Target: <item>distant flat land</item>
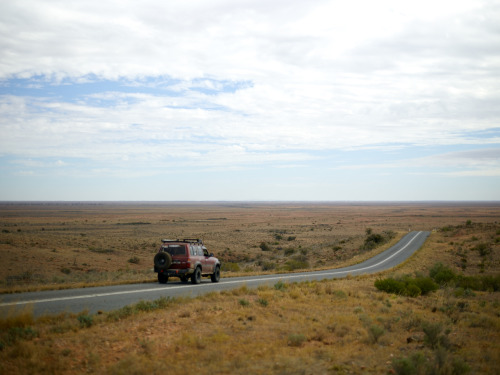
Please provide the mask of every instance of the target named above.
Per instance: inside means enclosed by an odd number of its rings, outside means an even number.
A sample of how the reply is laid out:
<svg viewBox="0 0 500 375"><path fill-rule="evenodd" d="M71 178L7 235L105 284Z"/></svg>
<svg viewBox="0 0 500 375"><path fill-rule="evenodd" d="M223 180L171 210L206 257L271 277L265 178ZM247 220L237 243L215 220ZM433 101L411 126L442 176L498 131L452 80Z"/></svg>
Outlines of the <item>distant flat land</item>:
<svg viewBox="0 0 500 375"><path fill-rule="evenodd" d="M494 224L500 222L500 202L323 202L319 203L293 202L274 203L268 202L115 202L0 202L0 290L7 290L16 286L135 281L154 279L152 260L162 238L201 238L210 250L235 272L273 272L289 267L289 259L297 259L296 263L307 269L337 267L366 252L363 246L368 228L374 233L393 233L394 240L410 230L433 230L444 227L474 223Z"/></svg>
<svg viewBox="0 0 500 375"><path fill-rule="evenodd" d="M116 310L91 313L88 306L78 314L68 313L34 318L32 306L5 309L6 317L0 320L0 374L49 373L74 374L102 372L125 374L170 372L244 374L372 373L377 374L500 374L499 286L500 256L500 205L496 203L455 203L443 202L409 203L248 203L244 202L194 203L97 203L3 203L0 207L0 300L17 300L23 296L4 293L41 289L75 288L80 286L155 281L151 260L162 238L200 237L223 262L222 284L231 284L236 288L195 297L156 298L144 292L139 303ZM396 243L409 230L431 231L423 246L402 264L381 273L330 280L284 282L276 275L267 277L277 282L255 288L250 285L239 286L228 276L333 268L360 263ZM427 294L382 291L375 285L403 285L414 278L428 286L433 284L431 276L453 276L439 282L438 289ZM161 286L156 282L132 287L172 290L182 284ZM96 289L60 291L68 297ZM367 248L371 239L385 240ZM121 285L115 289L125 289L133 286Z"/></svg>

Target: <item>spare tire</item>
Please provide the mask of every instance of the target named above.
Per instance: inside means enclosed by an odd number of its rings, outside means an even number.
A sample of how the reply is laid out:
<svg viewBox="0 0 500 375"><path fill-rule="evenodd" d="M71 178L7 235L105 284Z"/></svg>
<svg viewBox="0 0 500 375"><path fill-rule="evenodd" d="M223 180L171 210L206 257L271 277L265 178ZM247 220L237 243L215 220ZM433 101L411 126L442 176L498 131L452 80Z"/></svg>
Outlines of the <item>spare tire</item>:
<svg viewBox="0 0 500 375"><path fill-rule="evenodd" d="M154 260L154 264L157 268L162 269L168 269L172 263L172 258L170 254L166 252L159 252L155 255Z"/></svg>

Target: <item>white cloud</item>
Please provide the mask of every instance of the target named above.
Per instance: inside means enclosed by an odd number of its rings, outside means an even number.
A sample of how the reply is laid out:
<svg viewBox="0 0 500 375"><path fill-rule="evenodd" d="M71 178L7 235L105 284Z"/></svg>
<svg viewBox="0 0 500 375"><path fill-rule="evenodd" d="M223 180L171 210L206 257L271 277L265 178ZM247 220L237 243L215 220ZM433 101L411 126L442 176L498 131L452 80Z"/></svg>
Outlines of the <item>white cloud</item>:
<svg viewBox="0 0 500 375"><path fill-rule="evenodd" d="M472 0L403 2L394 0L341 2L324 0L302 1L225 0L168 2L155 0L137 1L105 1L22 0L0 2L0 156L43 163L40 168L58 167L61 173L129 170L131 174L149 173L159 167L173 169L198 167L230 170L269 165L282 168L318 160L328 153L350 150L387 150L412 146L497 146L500 142L500 60L498 24L500 20L500 7L496 1ZM439 164L450 173L481 173L495 175L499 159L480 160L473 156L444 155L413 160L418 168ZM82 161L77 167L69 159ZM391 163L372 163L389 167Z"/></svg>
<svg viewBox="0 0 500 375"><path fill-rule="evenodd" d="M421 157L406 158L382 162L345 165L331 168L337 170L351 170L355 171L368 170L393 171L395 173L436 176L436 175L458 177L496 177L500 176L500 148L482 148L480 149L471 149L464 151L458 151L443 153L437 153Z"/></svg>

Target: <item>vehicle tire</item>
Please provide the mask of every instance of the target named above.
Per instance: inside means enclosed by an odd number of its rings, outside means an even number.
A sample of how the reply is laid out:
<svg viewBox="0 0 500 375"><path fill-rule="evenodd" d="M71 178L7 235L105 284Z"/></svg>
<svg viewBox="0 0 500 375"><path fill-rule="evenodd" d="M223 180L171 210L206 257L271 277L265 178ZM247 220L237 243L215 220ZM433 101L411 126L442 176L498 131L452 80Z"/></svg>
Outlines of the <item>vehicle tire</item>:
<svg viewBox="0 0 500 375"><path fill-rule="evenodd" d="M164 274L160 273L158 273L158 279L159 283L164 284L166 284L168 281L168 276Z"/></svg>
<svg viewBox="0 0 500 375"><path fill-rule="evenodd" d="M199 267L197 267L191 278L192 284L200 284L201 282L201 268Z"/></svg>
<svg viewBox="0 0 500 375"><path fill-rule="evenodd" d="M216 266L213 274L211 274L211 281L215 283L220 281L220 267L218 266Z"/></svg>
<svg viewBox="0 0 500 375"><path fill-rule="evenodd" d="M159 252L155 255L154 260L154 264L158 269L162 269L164 270L169 268L172 263L172 258L170 254L165 252Z"/></svg>

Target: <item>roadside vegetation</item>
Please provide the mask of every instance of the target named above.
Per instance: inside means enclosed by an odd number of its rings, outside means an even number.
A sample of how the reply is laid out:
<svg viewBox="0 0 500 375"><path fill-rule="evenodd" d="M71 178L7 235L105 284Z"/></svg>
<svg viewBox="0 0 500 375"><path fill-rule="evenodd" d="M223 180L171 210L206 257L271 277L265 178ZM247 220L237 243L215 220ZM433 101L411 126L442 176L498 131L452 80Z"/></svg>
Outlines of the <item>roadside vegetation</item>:
<svg viewBox="0 0 500 375"><path fill-rule="evenodd" d="M499 250L500 224L464 222L437 228L418 252L402 265L381 275L289 284L282 281L255 289L244 287L234 290L192 298L146 301L114 311L91 315L86 312L34 318L29 309L11 312L0 320L0 374L37 373L77 374L84 373L111 374L213 373L226 374L362 374L500 374L500 299L498 288L500 254Z"/></svg>

